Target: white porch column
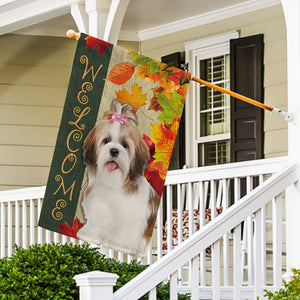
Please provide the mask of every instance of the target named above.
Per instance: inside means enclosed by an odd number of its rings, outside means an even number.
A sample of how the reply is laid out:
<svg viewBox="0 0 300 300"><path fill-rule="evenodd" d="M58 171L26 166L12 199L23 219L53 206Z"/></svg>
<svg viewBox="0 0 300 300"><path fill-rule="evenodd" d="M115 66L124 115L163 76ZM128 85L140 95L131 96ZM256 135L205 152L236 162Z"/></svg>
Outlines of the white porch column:
<svg viewBox="0 0 300 300"><path fill-rule="evenodd" d="M79 299L82 300L113 300L113 285L114 287L119 276L115 274L97 271L93 271L91 272L75 275L74 279L79 287L80 294Z"/></svg>
<svg viewBox="0 0 300 300"><path fill-rule="evenodd" d="M121 27L126 11L128 5L130 0L85 0L85 9L88 16L88 34L97 37L113 44L117 43ZM83 12L79 10L75 5L73 8L72 14L76 23L78 27L84 28L82 20L86 17Z"/></svg>
<svg viewBox="0 0 300 300"><path fill-rule="evenodd" d="M288 87L288 111L293 113L295 119L288 126L288 144L289 158L294 161L296 161L300 164L300 99L299 95L300 81L300 0L281 0L284 12L287 32L287 45ZM300 219L299 215L300 211L300 174L298 175L299 182L290 188L287 193L286 210L286 232L287 254L287 262L288 272L293 267L300 268Z"/></svg>

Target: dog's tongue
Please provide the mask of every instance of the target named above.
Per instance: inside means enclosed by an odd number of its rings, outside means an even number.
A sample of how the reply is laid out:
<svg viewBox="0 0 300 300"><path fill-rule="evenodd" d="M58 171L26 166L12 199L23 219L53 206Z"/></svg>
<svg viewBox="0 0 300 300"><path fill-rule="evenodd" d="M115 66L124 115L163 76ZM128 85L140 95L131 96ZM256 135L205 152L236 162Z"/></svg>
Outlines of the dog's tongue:
<svg viewBox="0 0 300 300"><path fill-rule="evenodd" d="M109 172L110 172L114 171L117 167L117 164L113 161L109 162L108 161L107 168Z"/></svg>

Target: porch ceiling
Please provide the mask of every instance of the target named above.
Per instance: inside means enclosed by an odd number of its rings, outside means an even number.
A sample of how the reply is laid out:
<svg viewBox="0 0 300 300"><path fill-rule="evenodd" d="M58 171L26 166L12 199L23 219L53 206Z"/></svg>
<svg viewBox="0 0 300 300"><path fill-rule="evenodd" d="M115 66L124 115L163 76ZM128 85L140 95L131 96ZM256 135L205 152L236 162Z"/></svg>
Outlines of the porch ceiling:
<svg viewBox="0 0 300 300"><path fill-rule="evenodd" d="M194 27L203 24L212 22L232 16L274 5L280 4L280 0L213 0L209 1L205 0L150 0L130 0L121 28L120 39L127 40L143 40L171 32ZM67 29L77 29L74 21L71 15L71 5L78 3L84 5L85 0L2 0L0 3L0 34L14 32L25 34L64 36Z"/></svg>

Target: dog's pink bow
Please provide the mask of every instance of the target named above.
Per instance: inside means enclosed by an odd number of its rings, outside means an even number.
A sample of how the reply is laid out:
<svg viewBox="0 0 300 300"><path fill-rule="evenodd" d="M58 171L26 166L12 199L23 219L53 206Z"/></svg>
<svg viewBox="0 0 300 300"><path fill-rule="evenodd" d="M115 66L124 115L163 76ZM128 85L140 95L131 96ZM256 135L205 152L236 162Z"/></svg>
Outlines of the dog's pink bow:
<svg viewBox="0 0 300 300"><path fill-rule="evenodd" d="M113 121L117 121L121 124L130 124L130 123L127 119L125 114L120 114L122 115L115 113L117 112L113 112L111 116L111 119L108 119L113 122Z"/></svg>

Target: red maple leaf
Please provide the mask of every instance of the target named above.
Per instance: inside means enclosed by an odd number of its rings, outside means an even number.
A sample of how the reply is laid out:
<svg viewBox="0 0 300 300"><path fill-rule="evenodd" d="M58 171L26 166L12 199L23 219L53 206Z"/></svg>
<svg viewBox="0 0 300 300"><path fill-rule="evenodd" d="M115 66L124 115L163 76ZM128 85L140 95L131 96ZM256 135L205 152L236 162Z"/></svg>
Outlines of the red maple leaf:
<svg viewBox="0 0 300 300"><path fill-rule="evenodd" d="M88 36L85 38L86 42L86 48L92 48L93 50L97 48L97 51L100 57L105 51L106 51L106 49L107 45L110 49L112 46L111 44L101 40L93 37L92 36Z"/></svg>
<svg viewBox="0 0 300 300"><path fill-rule="evenodd" d="M143 134L143 139L146 143L149 148L150 155L150 159L148 163L149 165L154 159L153 155L155 154L155 145L151 139L150 138L150 137L145 134Z"/></svg>
<svg viewBox="0 0 300 300"><path fill-rule="evenodd" d="M157 164L153 164L154 160L155 149L155 145L151 139L147 135L143 134L143 138L147 145L148 145L150 154L150 159L148 163L148 167L145 171L144 175L145 177L160 197L161 197L163 190L165 180L165 176L160 169L162 168L162 162L161 164L155 163ZM160 164L160 168L158 167Z"/></svg>
<svg viewBox="0 0 300 300"><path fill-rule="evenodd" d="M145 177L159 196L160 198L163 192L164 184L165 180L161 178L159 171L157 170L149 171L151 170L146 170L145 173Z"/></svg>
<svg viewBox="0 0 300 300"><path fill-rule="evenodd" d="M72 227L70 227L70 226L67 222L58 224L59 228L59 232L58 233L62 234L75 238L77 238L77 233L79 230L79 229L83 227L84 223L81 223L78 217L76 217L72 222Z"/></svg>
<svg viewBox="0 0 300 300"><path fill-rule="evenodd" d="M180 84L180 80L184 71L183 70L179 70L173 74L169 76L169 80L171 80L176 84L174 85L178 85Z"/></svg>

